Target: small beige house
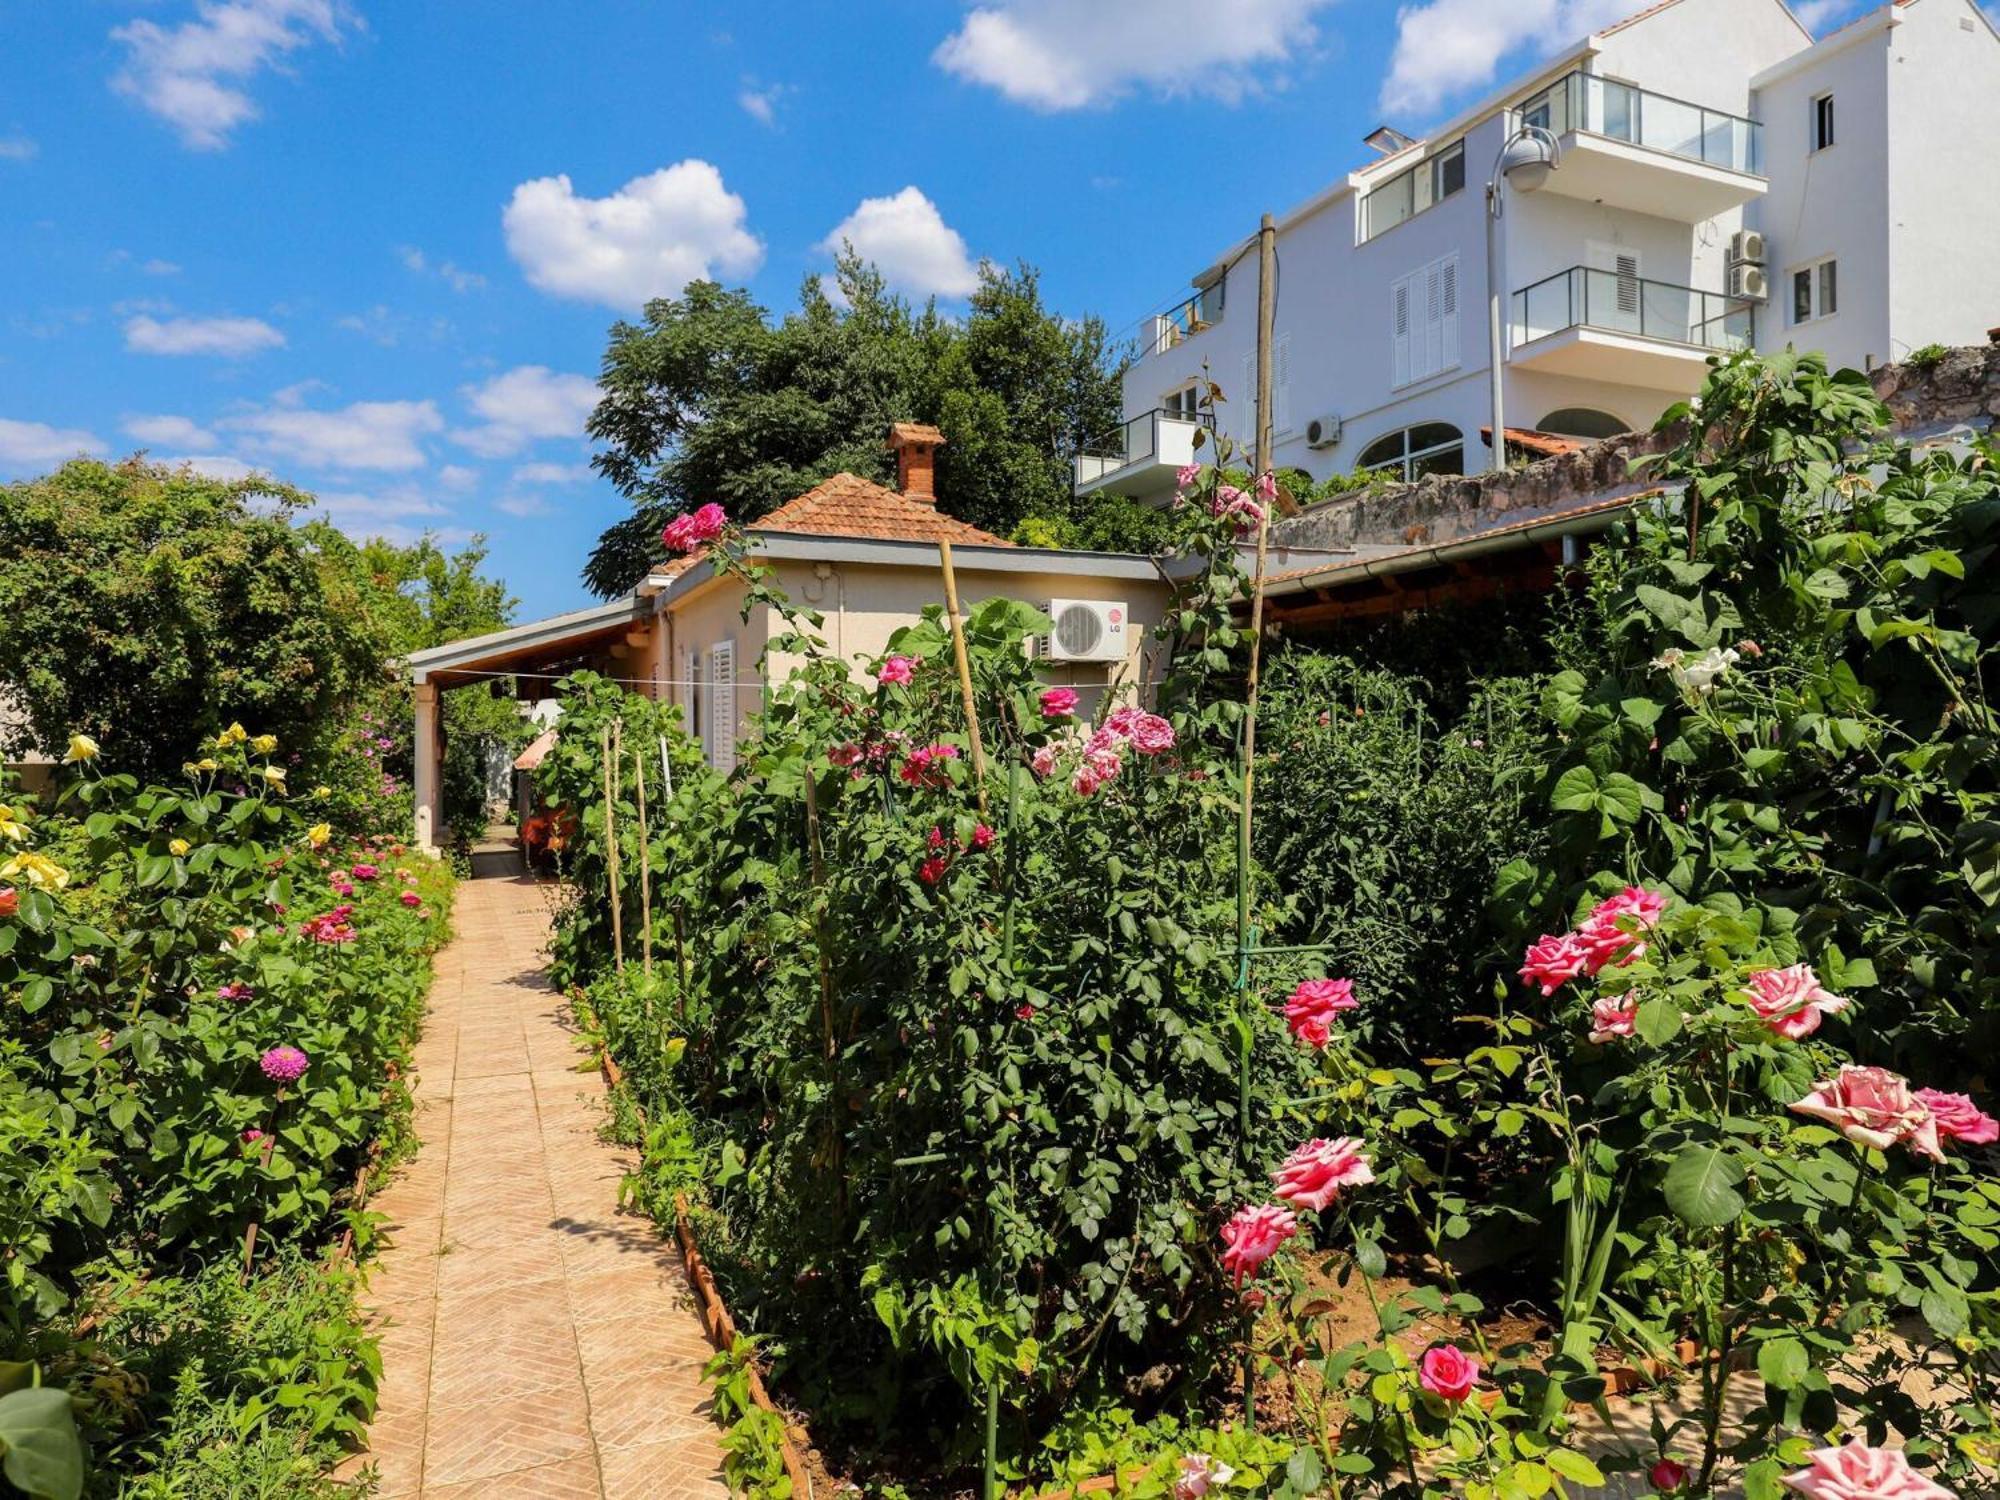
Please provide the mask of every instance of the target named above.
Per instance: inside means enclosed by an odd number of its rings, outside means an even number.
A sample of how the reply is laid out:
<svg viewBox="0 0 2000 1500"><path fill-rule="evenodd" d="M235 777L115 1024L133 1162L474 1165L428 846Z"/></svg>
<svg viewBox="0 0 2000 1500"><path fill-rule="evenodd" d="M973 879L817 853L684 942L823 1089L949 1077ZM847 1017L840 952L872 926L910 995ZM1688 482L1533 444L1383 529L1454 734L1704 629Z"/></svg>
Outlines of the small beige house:
<svg viewBox="0 0 2000 1500"><path fill-rule="evenodd" d="M1019 547L942 513L933 494L934 455L944 438L934 427L897 423L890 440L898 455L898 490L845 473L835 475L757 522L750 535L786 593L823 614L827 646L859 671L885 651L890 635L945 599L939 541L951 544L961 611L991 597L1013 597L1045 608L1056 604L1073 627L1049 648L1049 680L1078 687L1087 714L1108 691L1156 682L1162 664L1152 632L1169 606L1173 589L1154 559L1139 556ZM632 594L599 606L412 654L409 660L416 695L416 833L419 844L432 847L441 824L439 693L505 678L527 702L551 697L558 677L586 667L680 706L713 765L728 768L768 688L798 665L782 655L766 657L766 644L783 627L763 605L743 618L744 586L698 557L678 560L649 576Z"/></svg>

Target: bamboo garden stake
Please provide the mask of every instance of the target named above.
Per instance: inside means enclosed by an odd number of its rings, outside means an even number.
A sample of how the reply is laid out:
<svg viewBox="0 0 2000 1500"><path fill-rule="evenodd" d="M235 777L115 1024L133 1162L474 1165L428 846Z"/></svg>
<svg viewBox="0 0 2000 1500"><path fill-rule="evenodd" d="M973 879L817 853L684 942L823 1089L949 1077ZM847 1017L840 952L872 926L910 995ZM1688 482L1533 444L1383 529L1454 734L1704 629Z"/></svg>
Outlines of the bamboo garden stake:
<svg viewBox="0 0 2000 1500"><path fill-rule="evenodd" d="M980 813L983 819L987 812L986 768L966 645L961 621L951 543L940 539L939 547L946 598L946 608L969 733L970 755Z"/></svg>
<svg viewBox="0 0 2000 1500"><path fill-rule="evenodd" d="M622 749L622 735L618 734L619 722L615 720L602 731L601 746L604 767L605 825L607 877L611 900L611 918L616 972L622 976L624 965L622 934L622 898L619 874L619 857L615 810L618 757Z"/></svg>
<svg viewBox="0 0 2000 1500"><path fill-rule="evenodd" d="M639 828L640 867L639 874L642 914L641 942L643 971L649 979L653 972L652 936L653 918L650 888L650 835L647 815L646 782L643 750L635 747L636 811Z"/></svg>

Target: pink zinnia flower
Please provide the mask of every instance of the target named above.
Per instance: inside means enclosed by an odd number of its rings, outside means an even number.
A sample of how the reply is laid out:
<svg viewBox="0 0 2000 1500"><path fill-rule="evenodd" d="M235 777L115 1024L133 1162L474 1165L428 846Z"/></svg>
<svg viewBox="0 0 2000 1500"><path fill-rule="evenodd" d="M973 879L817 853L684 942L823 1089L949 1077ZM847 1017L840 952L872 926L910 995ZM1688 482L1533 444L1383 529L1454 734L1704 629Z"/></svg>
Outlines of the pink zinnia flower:
<svg viewBox="0 0 2000 1500"><path fill-rule="evenodd" d="M1343 1188L1365 1185L1375 1179L1359 1140L1344 1137L1331 1140L1315 1138L1296 1148L1272 1177L1275 1195L1298 1208L1323 1212Z"/></svg>
<svg viewBox="0 0 2000 1500"><path fill-rule="evenodd" d="M1954 1494L1913 1469L1901 1450L1871 1448L1857 1438L1843 1446L1813 1451L1808 1468L1783 1478L1784 1485L1811 1500L1955 1500Z"/></svg>
<svg viewBox="0 0 2000 1500"><path fill-rule="evenodd" d="M1759 971L1750 975L1747 982L1749 1005L1774 1033L1791 1040L1799 1040L1818 1030L1823 1015L1837 1013L1849 1007L1851 1000L1825 992L1812 967L1802 963L1779 969Z"/></svg>
<svg viewBox="0 0 2000 1500"><path fill-rule="evenodd" d="M1077 692L1070 687L1050 687L1040 694L1040 712L1044 718L1058 718L1074 715L1079 699Z"/></svg>
<svg viewBox="0 0 2000 1500"><path fill-rule="evenodd" d="M305 1074L308 1067L308 1056L298 1048L286 1044L267 1050L260 1059L260 1068L267 1078L281 1084L294 1082Z"/></svg>
<svg viewBox="0 0 2000 1500"><path fill-rule="evenodd" d="M1357 1008L1351 980L1322 978L1301 982L1287 999L1284 1012L1289 1027L1295 1037L1318 1050L1324 1050L1330 1038L1330 1026L1340 1012Z"/></svg>
<svg viewBox="0 0 2000 1500"><path fill-rule="evenodd" d="M353 879L365 882L372 881L377 878L379 871L376 865L361 863L353 866L350 873Z"/></svg>
<svg viewBox="0 0 2000 1500"><path fill-rule="evenodd" d="M1598 999L1592 1003L1592 1028L1588 1039L1595 1044L1603 1044L1616 1038L1632 1036L1636 1030L1637 999L1629 993L1621 997Z"/></svg>
<svg viewBox="0 0 2000 1500"><path fill-rule="evenodd" d="M253 994L252 987L246 983L232 982L218 986L217 999L236 1001L251 998Z"/></svg>
<svg viewBox="0 0 2000 1500"><path fill-rule="evenodd" d="M1240 1209L1222 1228L1221 1235L1225 1248L1221 1258L1222 1265L1240 1288L1246 1276L1254 1276L1263 1263L1297 1231L1296 1217L1290 1210L1273 1204L1261 1204Z"/></svg>
<svg viewBox="0 0 2000 1500"><path fill-rule="evenodd" d="M1587 962L1586 951L1574 933L1559 935L1545 935L1527 950L1519 973L1524 982L1539 984L1543 997L1552 996L1562 985L1583 972Z"/></svg>
<svg viewBox="0 0 2000 1500"><path fill-rule="evenodd" d="M1938 1125L1930 1110L1910 1090L1906 1079L1884 1068L1843 1065L1834 1079L1819 1084L1812 1093L1788 1107L1793 1111L1821 1119L1835 1126L1846 1138L1881 1151L1900 1141L1915 1153L1943 1161Z"/></svg>
<svg viewBox="0 0 2000 1500"><path fill-rule="evenodd" d="M1449 1343L1428 1349L1420 1361L1420 1384L1424 1390L1449 1403L1458 1404L1469 1398L1478 1383L1481 1368L1477 1358Z"/></svg>
<svg viewBox="0 0 2000 1500"><path fill-rule="evenodd" d="M1984 1113L1968 1095L1924 1088L1916 1092L1915 1098L1932 1113L1941 1141L1955 1140L1968 1144L1991 1144L2000 1140L2000 1121Z"/></svg>
<svg viewBox="0 0 2000 1500"><path fill-rule="evenodd" d="M412 908L420 905L422 897L412 889L402 892L399 899L404 906Z"/></svg>
<svg viewBox="0 0 2000 1500"><path fill-rule="evenodd" d="M921 659L902 655L891 655L883 663L878 672L878 682L884 685L905 685L912 681L915 667L920 664Z"/></svg>
<svg viewBox="0 0 2000 1500"><path fill-rule="evenodd" d="M243 1130L241 1138L245 1144L254 1143L264 1138L264 1132L260 1129L253 1127Z"/></svg>
<svg viewBox="0 0 2000 1500"><path fill-rule="evenodd" d="M1059 756L1058 748L1054 745L1048 744L1036 748L1031 758L1031 766L1038 778L1047 779L1055 771Z"/></svg>
<svg viewBox="0 0 2000 1500"><path fill-rule="evenodd" d="M1133 724L1130 733L1132 745L1142 755L1153 756L1165 753L1175 746L1175 733L1171 723L1162 717L1150 714L1140 714Z"/></svg>

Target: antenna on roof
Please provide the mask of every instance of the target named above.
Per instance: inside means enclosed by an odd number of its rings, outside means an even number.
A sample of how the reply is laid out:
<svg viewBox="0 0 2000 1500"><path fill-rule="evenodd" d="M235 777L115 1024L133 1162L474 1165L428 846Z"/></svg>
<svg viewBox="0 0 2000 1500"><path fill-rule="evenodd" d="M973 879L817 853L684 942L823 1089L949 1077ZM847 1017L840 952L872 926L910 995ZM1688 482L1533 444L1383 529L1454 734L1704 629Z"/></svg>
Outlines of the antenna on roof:
<svg viewBox="0 0 2000 1500"><path fill-rule="evenodd" d="M1391 155L1417 143L1417 139L1384 124L1363 138L1366 144L1383 156Z"/></svg>

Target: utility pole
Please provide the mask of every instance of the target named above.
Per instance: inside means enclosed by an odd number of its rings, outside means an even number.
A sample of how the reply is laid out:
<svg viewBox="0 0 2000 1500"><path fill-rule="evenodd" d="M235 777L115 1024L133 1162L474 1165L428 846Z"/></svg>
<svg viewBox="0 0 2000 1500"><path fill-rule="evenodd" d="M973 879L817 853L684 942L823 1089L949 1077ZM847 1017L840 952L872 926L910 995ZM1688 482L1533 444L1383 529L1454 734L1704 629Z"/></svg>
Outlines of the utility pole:
<svg viewBox="0 0 2000 1500"><path fill-rule="evenodd" d="M1273 357L1276 290L1276 234L1274 218L1268 211L1262 217L1259 234L1258 322L1256 351L1257 377L1253 474L1261 475L1271 470L1273 441Z"/></svg>

